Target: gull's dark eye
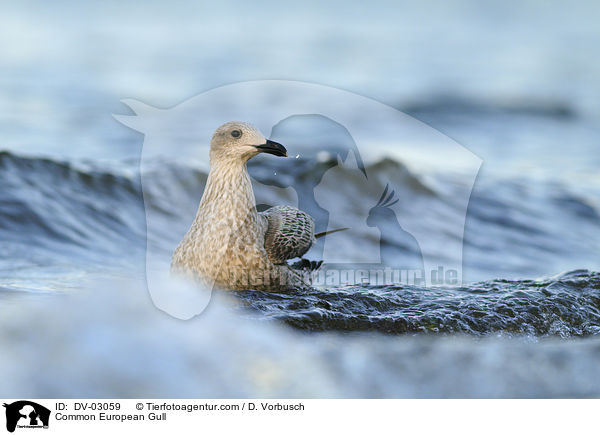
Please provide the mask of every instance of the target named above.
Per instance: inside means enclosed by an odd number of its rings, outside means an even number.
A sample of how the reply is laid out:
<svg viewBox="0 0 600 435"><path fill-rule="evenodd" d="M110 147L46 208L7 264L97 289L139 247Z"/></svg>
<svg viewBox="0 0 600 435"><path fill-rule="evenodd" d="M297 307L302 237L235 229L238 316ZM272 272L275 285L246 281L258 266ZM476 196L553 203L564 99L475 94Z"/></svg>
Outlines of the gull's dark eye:
<svg viewBox="0 0 600 435"><path fill-rule="evenodd" d="M242 134L243 133L239 130L234 130L231 132L231 136L235 138L239 138Z"/></svg>

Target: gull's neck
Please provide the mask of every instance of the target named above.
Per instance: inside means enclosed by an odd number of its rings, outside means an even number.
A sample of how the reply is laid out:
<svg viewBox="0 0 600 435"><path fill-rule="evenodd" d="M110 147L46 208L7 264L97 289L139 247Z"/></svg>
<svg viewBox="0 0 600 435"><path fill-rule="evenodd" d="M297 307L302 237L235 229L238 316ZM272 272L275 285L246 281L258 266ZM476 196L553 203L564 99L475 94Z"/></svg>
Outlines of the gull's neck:
<svg viewBox="0 0 600 435"><path fill-rule="evenodd" d="M246 162L241 160L225 160L211 159L209 174L204 192L200 204L199 211L205 210L211 213L223 213L234 218L239 215L239 217L246 217L250 214L256 214L256 204L251 182L246 166Z"/></svg>

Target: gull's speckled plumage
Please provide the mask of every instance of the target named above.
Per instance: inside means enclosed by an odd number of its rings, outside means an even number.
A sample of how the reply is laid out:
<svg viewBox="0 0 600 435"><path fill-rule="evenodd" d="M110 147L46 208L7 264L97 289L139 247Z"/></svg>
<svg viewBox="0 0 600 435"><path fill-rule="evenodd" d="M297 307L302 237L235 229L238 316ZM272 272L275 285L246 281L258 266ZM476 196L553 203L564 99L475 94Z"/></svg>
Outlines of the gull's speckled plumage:
<svg viewBox="0 0 600 435"><path fill-rule="evenodd" d="M268 223L264 245L270 260L275 264L282 264L287 260L303 256L310 248L315 241L314 230L314 221L311 216L304 212L293 207L287 206L275 206L262 213L267 219Z"/></svg>
<svg viewBox="0 0 600 435"><path fill-rule="evenodd" d="M314 222L308 214L289 206L274 207L262 213L256 212L255 199L246 165L248 160L263 150L256 147L268 142L254 126L239 122L229 122L218 128L211 139L210 154L210 169L206 185L194 222L174 253L171 268L173 272L198 278L207 284L226 289L253 289L271 291L305 287L309 285L298 272L290 268L284 261L303 255L314 242ZM238 138L231 135L234 129L242 133Z"/></svg>

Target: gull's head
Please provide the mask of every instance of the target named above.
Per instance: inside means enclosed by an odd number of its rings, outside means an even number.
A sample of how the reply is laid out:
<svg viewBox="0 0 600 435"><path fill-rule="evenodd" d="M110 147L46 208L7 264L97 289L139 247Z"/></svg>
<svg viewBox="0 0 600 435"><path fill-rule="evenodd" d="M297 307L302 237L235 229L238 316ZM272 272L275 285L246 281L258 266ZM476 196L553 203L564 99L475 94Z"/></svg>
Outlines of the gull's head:
<svg viewBox="0 0 600 435"><path fill-rule="evenodd" d="M213 135L210 144L210 153L211 159L237 161L245 162L259 153L267 153L283 157L287 157L287 151L283 145L266 139L257 128L247 123L233 121L224 124L217 129Z"/></svg>

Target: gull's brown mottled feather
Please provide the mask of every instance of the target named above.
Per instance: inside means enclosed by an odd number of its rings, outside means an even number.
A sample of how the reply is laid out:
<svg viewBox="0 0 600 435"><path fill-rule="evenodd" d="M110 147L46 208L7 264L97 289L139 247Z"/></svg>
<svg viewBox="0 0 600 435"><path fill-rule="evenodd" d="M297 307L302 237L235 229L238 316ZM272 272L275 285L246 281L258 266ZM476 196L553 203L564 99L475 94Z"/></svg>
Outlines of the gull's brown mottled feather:
<svg viewBox="0 0 600 435"><path fill-rule="evenodd" d="M270 260L275 264L281 264L290 259L303 256L310 248L315 240L314 231L314 221L312 217L306 213L291 206L276 206L267 210L261 214L267 218L268 224L267 230L265 234L265 239L264 246Z"/></svg>

